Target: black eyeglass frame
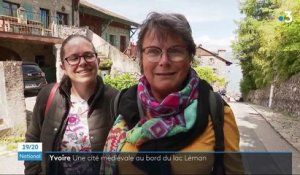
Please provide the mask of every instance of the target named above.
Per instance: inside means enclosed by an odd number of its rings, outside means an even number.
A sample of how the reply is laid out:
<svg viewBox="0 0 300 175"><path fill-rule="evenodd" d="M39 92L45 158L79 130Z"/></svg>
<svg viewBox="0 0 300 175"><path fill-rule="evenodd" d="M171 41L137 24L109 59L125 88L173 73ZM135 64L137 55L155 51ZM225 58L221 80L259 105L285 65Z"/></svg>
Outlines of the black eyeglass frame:
<svg viewBox="0 0 300 175"><path fill-rule="evenodd" d="M77 65L80 63L82 57L87 63L91 63L95 61L96 59L97 61L97 55L98 57L97 53L93 52L87 52L81 55L72 55L63 59L65 61L70 65L72 66ZM70 58L72 57L77 58L78 60L76 64L74 63L70 64L69 59ZM86 54L93 54L93 58L95 59L91 60L87 60L86 56L87 57L91 56Z"/></svg>

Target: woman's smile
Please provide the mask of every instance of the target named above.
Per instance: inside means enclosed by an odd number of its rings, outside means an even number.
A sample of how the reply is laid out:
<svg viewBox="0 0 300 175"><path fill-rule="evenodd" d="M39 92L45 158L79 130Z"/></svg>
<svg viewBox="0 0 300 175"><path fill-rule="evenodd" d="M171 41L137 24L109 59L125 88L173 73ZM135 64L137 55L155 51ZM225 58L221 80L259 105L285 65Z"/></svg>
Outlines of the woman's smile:
<svg viewBox="0 0 300 175"><path fill-rule="evenodd" d="M155 73L156 76L172 76L176 74L175 72L168 72L164 73Z"/></svg>
<svg viewBox="0 0 300 175"><path fill-rule="evenodd" d="M88 73L92 72L93 69L86 69L82 70L76 71L77 74L90 74Z"/></svg>

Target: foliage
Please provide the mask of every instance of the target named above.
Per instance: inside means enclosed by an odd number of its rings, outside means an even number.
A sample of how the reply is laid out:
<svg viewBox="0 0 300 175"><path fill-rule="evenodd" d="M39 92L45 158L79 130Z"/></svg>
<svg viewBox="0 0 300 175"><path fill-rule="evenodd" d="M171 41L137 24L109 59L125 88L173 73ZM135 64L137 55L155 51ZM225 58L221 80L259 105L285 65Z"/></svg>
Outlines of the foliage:
<svg viewBox="0 0 300 175"><path fill-rule="evenodd" d="M25 140L24 136L17 136L11 135L13 136L9 136L1 137L0 141L0 145L5 145L7 150L14 151L12 150L17 150L17 146L18 142L24 142Z"/></svg>
<svg viewBox="0 0 300 175"><path fill-rule="evenodd" d="M110 69L112 65L112 60L110 59L103 59L105 60L101 60L100 63L99 68L102 70Z"/></svg>
<svg viewBox="0 0 300 175"><path fill-rule="evenodd" d="M247 95L250 90L257 89L254 87L252 87L256 84L254 83L252 78L248 76L249 77L245 77L241 80L240 85L240 89L242 93L243 91L243 95Z"/></svg>
<svg viewBox="0 0 300 175"><path fill-rule="evenodd" d="M192 64L190 64L193 68L198 66L200 63L201 62L195 59L197 58L194 58L191 63Z"/></svg>
<svg viewBox="0 0 300 175"><path fill-rule="evenodd" d="M194 67L194 69L197 73L200 78L205 80L211 84L215 84L214 83L219 86L224 86L225 82L225 80L226 79L217 77L212 69L208 67L203 67L197 66L199 67Z"/></svg>
<svg viewBox="0 0 300 175"><path fill-rule="evenodd" d="M119 90L121 90L132 86L138 83L139 76L127 73L122 73L124 74L119 74L114 76L108 75L107 75L103 78L105 83ZM224 86L225 82L225 80L226 79L217 77L212 69L208 67L201 67L197 66L199 67L194 67L195 71L197 72L198 76L207 81L211 84L215 84L214 83L219 86Z"/></svg>
<svg viewBox="0 0 300 175"><path fill-rule="evenodd" d="M137 76L127 73L123 73L125 74L119 74L115 76L114 77L110 75L106 75L104 78L105 85L106 84L108 84L113 87L119 90L121 90L129 87L134 85L138 83L138 79Z"/></svg>
<svg viewBox="0 0 300 175"><path fill-rule="evenodd" d="M251 90L264 87L272 83L277 83L287 79L300 71L300 14L298 13L300 10L300 1L296 0L245 0L241 5L240 10L245 16L241 21L237 22L238 26L237 32L237 39L232 44L233 51L236 59L240 59L244 79L241 82L241 90L243 94L247 94ZM286 11L292 11L293 22L287 23L278 20L278 16L283 16L285 21L288 19Z"/></svg>

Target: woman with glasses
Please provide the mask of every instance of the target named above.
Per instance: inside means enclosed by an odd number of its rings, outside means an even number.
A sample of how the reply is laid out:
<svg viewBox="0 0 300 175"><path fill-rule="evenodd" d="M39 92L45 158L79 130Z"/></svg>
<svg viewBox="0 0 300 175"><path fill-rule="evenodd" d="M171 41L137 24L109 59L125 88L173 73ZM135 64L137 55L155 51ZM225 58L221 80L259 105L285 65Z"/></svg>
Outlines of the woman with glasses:
<svg viewBox="0 0 300 175"><path fill-rule="evenodd" d="M87 37L79 35L71 35L63 41L60 51L61 65L64 75L56 91L54 85L49 85L42 89L38 95L34 109L31 123L26 133L26 142L41 142L44 153L48 151L69 152L75 153L82 152L102 151L108 133L114 121L114 117L111 112L112 102L117 93L115 89L104 85L102 78L97 75L98 68L100 60L92 43ZM55 161L50 159L49 155L44 155L42 162L35 162L29 161L25 162L25 174L99 174L100 162L78 161L73 162L65 161ZM48 111L45 112L51 93L54 93L53 98Z"/></svg>
<svg viewBox="0 0 300 175"><path fill-rule="evenodd" d="M180 14L164 14L151 12L141 26L138 37L137 46L140 60L140 65L143 75L137 85L122 91L119 102L118 109L118 116L113 127L108 135L104 150L106 152L133 152L133 154L120 154L115 156L124 158L109 159L109 156L114 157L113 153L105 155L102 159L101 170L99 174L210 174L214 163L214 156L207 157L200 160L194 157L183 157L188 155L178 155L173 153L184 152L214 152L215 140L214 131L210 117L208 96L209 92L212 88L207 82L201 79L191 67L191 63L196 51L196 46L193 40L190 25L184 16ZM239 132L232 112L227 103L224 108L224 141L225 151L239 151ZM240 174L241 170L237 163L234 167L225 165L226 173ZM161 152L161 154L152 154L152 151Z"/></svg>

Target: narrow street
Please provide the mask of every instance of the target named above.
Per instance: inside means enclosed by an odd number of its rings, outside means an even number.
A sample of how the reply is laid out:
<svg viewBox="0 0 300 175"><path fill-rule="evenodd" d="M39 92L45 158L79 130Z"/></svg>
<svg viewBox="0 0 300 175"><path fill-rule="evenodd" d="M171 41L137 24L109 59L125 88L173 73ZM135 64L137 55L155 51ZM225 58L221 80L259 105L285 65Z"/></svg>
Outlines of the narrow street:
<svg viewBox="0 0 300 175"><path fill-rule="evenodd" d="M246 152L266 152L264 151L273 152L292 152L293 170L293 174L300 174L300 153L285 140L260 114L255 109L248 105L244 103L229 103L235 115L239 129L240 133L240 144L241 152L245 151Z"/></svg>
<svg viewBox="0 0 300 175"><path fill-rule="evenodd" d="M234 113L239 127L241 138L240 144L241 148L241 151L294 151L294 148L289 145L265 120L256 110L247 105L243 103L229 103Z"/></svg>

